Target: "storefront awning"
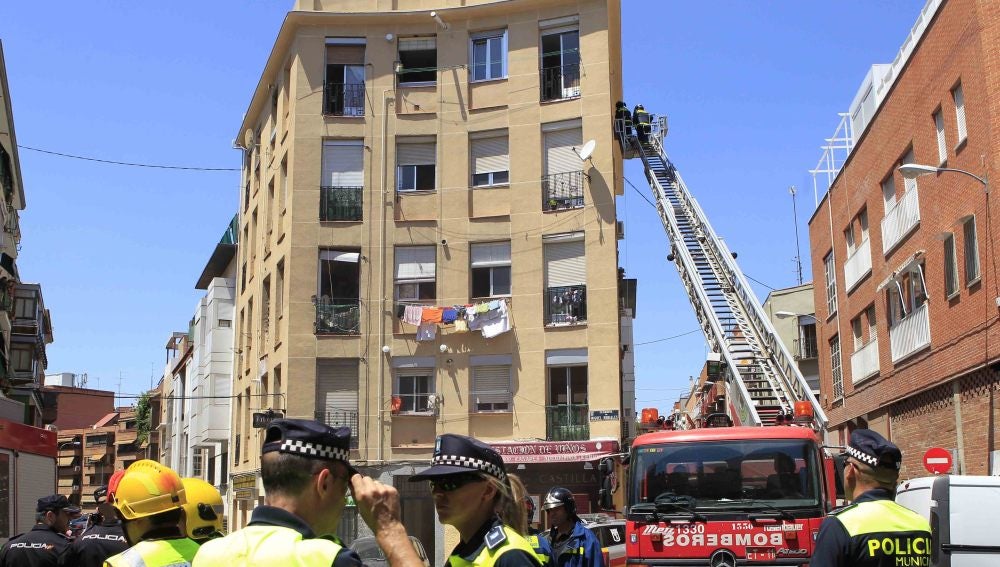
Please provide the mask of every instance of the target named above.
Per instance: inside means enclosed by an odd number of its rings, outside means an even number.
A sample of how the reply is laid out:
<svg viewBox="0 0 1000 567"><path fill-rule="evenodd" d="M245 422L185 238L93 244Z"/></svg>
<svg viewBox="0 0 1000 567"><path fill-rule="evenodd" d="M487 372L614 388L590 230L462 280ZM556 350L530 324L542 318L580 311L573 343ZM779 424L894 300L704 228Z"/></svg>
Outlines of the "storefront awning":
<svg viewBox="0 0 1000 567"><path fill-rule="evenodd" d="M608 440L509 442L495 442L490 445L498 451L506 464L539 463L583 462L596 460L619 453L620 449L618 440Z"/></svg>
<svg viewBox="0 0 1000 567"><path fill-rule="evenodd" d="M92 463L97 463L103 461L105 455L92 455L88 457L88 461Z"/></svg>
<svg viewBox="0 0 1000 567"><path fill-rule="evenodd" d="M61 456L57 459L59 459L58 466L66 467L69 466L73 466L73 462L76 456Z"/></svg>

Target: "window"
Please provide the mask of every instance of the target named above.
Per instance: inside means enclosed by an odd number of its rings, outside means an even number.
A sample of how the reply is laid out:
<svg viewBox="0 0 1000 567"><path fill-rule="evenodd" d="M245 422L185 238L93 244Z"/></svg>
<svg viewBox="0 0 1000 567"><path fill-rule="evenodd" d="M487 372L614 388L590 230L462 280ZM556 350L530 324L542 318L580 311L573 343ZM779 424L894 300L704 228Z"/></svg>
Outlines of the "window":
<svg viewBox="0 0 1000 567"><path fill-rule="evenodd" d="M869 236L869 227L867 211L865 207L859 214L857 218L859 224L861 235L861 243L867 240Z"/></svg>
<svg viewBox="0 0 1000 567"><path fill-rule="evenodd" d="M471 244L472 297L477 298L499 296L509 296L511 292L511 246L509 241L493 243Z"/></svg>
<svg viewBox="0 0 1000 567"><path fill-rule="evenodd" d="M570 365L566 366L548 366L549 384L547 413L547 439L555 441L582 440L589 439L588 370L587 365Z"/></svg>
<svg viewBox="0 0 1000 567"><path fill-rule="evenodd" d="M860 350L865 343L863 322L862 319L862 315L860 315L851 320L851 324L853 337L854 351Z"/></svg>
<svg viewBox="0 0 1000 567"><path fill-rule="evenodd" d="M546 300L546 324L554 324L583 322L587 320L586 301L586 266L584 232L578 232L557 235L543 236L543 245L545 265Z"/></svg>
<svg viewBox="0 0 1000 567"><path fill-rule="evenodd" d="M15 292L15 318L20 319L29 319L33 320L37 319L38 314L37 299L37 295L35 291L30 289L17 289Z"/></svg>
<svg viewBox="0 0 1000 567"><path fill-rule="evenodd" d="M543 210L557 210L582 207L584 202L582 163L575 149L582 145L582 125L579 119L543 124L544 172L542 183Z"/></svg>
<svg viewBox="0 0 1000 567"><path fill-rule="evenodd" d="M436 83L437 61L436 37L418 37L416 38L403 38L399 40L399 61L402 67L399 73L399 81L400 85L427 84L432 84Z"/></svg>
<svg viewBox="0 0 1000 567"><path fill-rule="evenodd" d="M33 373L34 369L34 349L29 345L11 345L10 351L12 367L15 372L29 372Z"/></svg>
<svg viewBox="0 0 1000 567"><path fill-rule="evenodd" d="M218 327L221 328L231 328L233 322L229 319L219 319L218 322Z"/></svg>
<svg viewBox="0 0 1000 567"><path fill-rule="evenodd" d="M837 311L836 270L835 271L833 251L831 251L824 259L824 264L827 300L828 315L831 315Z"/></svg>
<svg viewBox="0 0 1000 567"><path fill-rule="evenodd" d="M472 185L476 187L486 187L498 185L507 185L509 181L509 146L507 132L490 131L490 132L470 134L470 140L472 163Z"/></svg>
<svg viewBox="0 0 1000 567"><path fill-rule="evenodd" d="M269 344L270 336L270 312L271 290L271 278L269 274L265 279L264 277L261 294L260 319L261 347Z"/></svg>
<svg viewBox="0 0 1000 567"><path fill-rule="evenodd" d="M800 342L799 355L801 359L812 359L817 358L818 354L816 327L815 317L799 317L799 338Z"/></svg>
<svg viewBox="0 0 1000 567"><path fill-rule="evenodd" d="M280 176L281 196L280 209L283 214L287 205L288 191L288 181L287 156L282 159L280 166Z"/></svg>
<svg viewBox="0 0 1000 567"><path fill-rule="evenodd" d="M954 234L948 233L943 243L944 249L944 264L943 268L945 280L945 293L946 297L950 297L958 292L958 273L956 253L956 247Z"/></svg>
<svg viewBox="0 0 1000 567"><path fill-rule="evenodd" d="M911 179L904 177L904 194L912 190L917 188L917 181L915 178ZM917 163L914 154L912 147L904 156L901 163L905 164L912 163Z"/></svg>
<svg viewBox="0 0 1000 567"><path fill-rule="evenodd" d="M433 301L436 297L436 246L404 246L395 248L395 273L394 278L396 299L401 302L412 301Z"/></svg>
<svg viewBox="0 0 1000 567"><path fill-rule="evenodd" d="M108 435L106 434L87 435L86 442L86 446L89 447L107 445L108 439Z"/></svg>
<svg viewBox="0 0 1000 567"><path fill-rule="evenodd" d="M365 40L357 38L326 38L326 73L324 93L324 113L337 116L364 116L365 108Z"/></svg>
<svg viewBox="0 0 1000 567"><path fill-rule="evenodd" d="M511 365L507 356L507 364L477 364L474 356L472 363L472 373L471 404L474 412L508 412L512 410L511 373ZM483 362L500 362L499 360L495 361L484 360Z"/></svg>
<svg viewBox="0 0 1000 567"><path fill-rule="evenodd" d="M856 248L856 244L854 236L854 224L853 222L845 229L844 234L846 243L848 258L854 252Z"/></svg>
<svg viewBox="0 0 1000 567"><path fill-rule="evenodd" d="M963 226L963 239L964 263L966 282L966 286L971 285L980 279L980 268L975 217L973 216L964 221Z"/></svg>
<svg viewBox="0 0 1000 567"><path fill-rule="evenodd" d="M894 177L891 172L881 183L884 205L884 211L886 215L893 209L896 203L896 191Z"/></svg>
<svg viewBox="0 0 1000 567"><path fill-rule="evenodd" d="M580 96L580 46L578 29L568 29L546 29L541 37L541 68L540 75L541 101L557 100L576 97Z"/></svg>
<svg viewBox="0 0 1000 567"><path fill-rule="evenodd" d="M832 377L832 391L834 399L839 399L844 397L842 369L841 364L840 341L839 336L834 336L829 342L831 359Z"/></svg>
<svg viewBox="0 0 1000 567"><path fill-rule="evenodd" d="M318 358L316 362L316 420L330 426L345 426L351 428L351 448L357 448L359 389L359 360L355 358Z"/></svg>
<svg viewBox="0 0 1000 567"><path fill-rule="evenodd" d="M473 34L471 39L472 81L479 81L504 78L507 76L506 46L507 38L506 30L486 32Z"/></svg>
<svg viewBox="0 0 1000 567"><path fill-rule="evenodd" d="M284 290L285 266L284 257L276 264L275 298L275 313L276 319L280 320L283 316L284 312ZM280 325L276 330L276 339L280 340Z"/></svg>
<svg viewBox="0 0 1000 567"><path fill-rule="evenodd" d="M396 369L396 396L401 400L400 413L430 413L429 395L434 393L433 369L427 368Z"/></svg>
<svg viewBox="0 0 1000 567"><path fill-rule="evenodd" d="M328 140L323 142L322 170L319 219L323 221L355 221L362 220L363 177L363 164L364 160L362 140Z"/></svg>
<svg viewBox="0 0 1000 567"><path fill-rule="evenodd" d="M321 334L325 333L338 334L355 334L360 332L360 270L359 263L360 253L356 251L330 250L319 250L319 280L317 286L315 332Z"/></svg>
<svg viewBox="0 0 1000 567"><path fill-rule="evenodd" d="M960 84L952 90L952 95L955 107L958 143L960 144L966 140L967 136L967 131L966 116L964 102L964 95L962 85Z"/></svg>
<svg viewBox="0 0 1000 567"><path fill-rule="evenodd" d="M397 143L397 192L434 190L435 186L436 145L433 138L417 137L415 138L400 138Z"/></svg>
<svg viewBox="0 0 1000 567"><path fill-rule="evenodd" d="M947 148L942 111L939 109L934 113L933 118L935 123L939 163L944 163L947 159Z"/></svg>
<svg viewBox="0 0 1000 567"><path fill-rule="evenodd" d="M911 312L920 307L926 302L927 298L923 263L913 263L904 269L900 270L895 279L889 282L886 288L886 294L888 321L890 328L894 326L907 317Z"/></svg>

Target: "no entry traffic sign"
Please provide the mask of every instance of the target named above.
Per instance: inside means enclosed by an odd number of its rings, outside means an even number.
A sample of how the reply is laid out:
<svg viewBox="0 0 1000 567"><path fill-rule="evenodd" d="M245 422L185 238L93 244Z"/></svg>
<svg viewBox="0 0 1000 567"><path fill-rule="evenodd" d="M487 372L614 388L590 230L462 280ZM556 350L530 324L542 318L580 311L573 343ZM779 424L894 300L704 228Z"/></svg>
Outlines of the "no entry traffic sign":
<svg viewBox="0 0 1000 567"><path fill-rule="evenodd" d="M945 474L951 469L952 463L952 454L944 448L934 447L927 450L923 458L923 464L928 471L934 474Z"/></svg>

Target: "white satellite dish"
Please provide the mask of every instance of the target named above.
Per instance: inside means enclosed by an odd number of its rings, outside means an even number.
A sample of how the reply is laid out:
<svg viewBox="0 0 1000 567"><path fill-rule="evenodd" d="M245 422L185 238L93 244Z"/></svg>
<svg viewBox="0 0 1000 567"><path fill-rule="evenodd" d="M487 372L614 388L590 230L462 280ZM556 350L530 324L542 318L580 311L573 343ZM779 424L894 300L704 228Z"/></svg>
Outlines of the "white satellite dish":
<svg viewBox="0 0 1000 567"><path fill-rule="evenodd" d="M255 144L255 135L252 129L247 129L244 134L244 149L248 150L252 149Z"/></svg>
<svg viewBox="0 0 1000 567"><path fill-rule="evenodd" d="M580 149L574 148L574 149L581 161L585 161L589 159L592 155L596 147L596 140L591 140L587 141Z"/></svg>

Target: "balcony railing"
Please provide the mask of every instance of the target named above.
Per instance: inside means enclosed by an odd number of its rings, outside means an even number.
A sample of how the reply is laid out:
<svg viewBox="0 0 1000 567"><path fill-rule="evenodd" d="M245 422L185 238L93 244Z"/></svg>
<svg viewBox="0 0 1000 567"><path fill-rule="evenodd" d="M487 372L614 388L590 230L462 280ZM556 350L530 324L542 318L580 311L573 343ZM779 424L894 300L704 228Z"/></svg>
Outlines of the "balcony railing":
<svg viewBox="0 0 1000 567"><path fill-rule="evenodd" d="M332 298L317 301L316 306L315 334L323 334L353 335L360 333L360 300L356 298Z"/></svg>
<svg viewBox="0 0 1000 567"><path fill-rule="evenodd" d="M880 370L879 360L878 341L876 337L863 346L851 355L852 384L857 384L874 375L878 374Z"/></svg>
<svg viewBox="0 0 1000 567"><path fill-rule="evenodd" d="M359 413L357 410L343 409L328 409L326 410L315 410L315 420L328 426L335 427L349 427L351 431L350 449L358 449L358 439Z"/></svg>
<svg viewBox="0 0 1000 567"><path fill-rule="evenodd" d="M586 296L586 286L582 285L547 288L546 293L546 324L557 324L578 323L587 321Z"/></svg>
<svg viewBox="0 0 1000 567"><path fill-rule="evenodd" d="M560 210L584 207L583 182L583 171L575 171L546 175L541 178L542 186L543 210Z"/></svg>
<svg viewBox="0 0 1000 567"><path fill-rule="evenodd" d="M328 115L343 116L352 116L363 117L365 112L365 84L326 83L324 91L324 113Z"/></svg>
<svg viewBox="0 0 1000 567"><path fill-rule="evenodd" d="M320 193L320 221L362 221L363 187L322 186Z"/></svg>
<svg viewBox="0 0 1000 567"><path fill-rule="evenodd" d="M918 188L915 186L905 193L892 209L887 212L881 222L883 245L882 243L883 254L887 254L898 244L916 227L920 220L920 215L918 195Z"/></svg>
<svg viewBox="0 0 1000 567"><path fill-rule="evenodd" d="M849 293L872 269L870 240L866 237L850 255L844 265L844 272L846 289Z"/></svg>
<svg viewBox="0 0 1000 567"><path fill-rule="evenodd" d="M590 440L588 404L570 404L568 405L554 405L546 406L546 439L552 441L569 441Z"/></svg>
<svg viewBox="0 0 1000 567"><path fill-rule="evenodd" d="M800 338L801 339L794 339L793 341L794 359L799 360L814 359L818 357L818 346L815 339L804 340Z"/></svg>
<svg viewBox="0 0 1000 567"><path fill-rule="evenodd" d="M893 364L929 345L930 341L929 316L928 303L925 303L910 312L894 326L889 329Z"/></svg>
<svg viewBox="0 0 1000 567"><path fill-rule="evenodd" d="M2 147L0 147L0 190L2 190L5 203L11 203L13 198L13 174L10 157L7 151Z"/></svg>
<svg viewBox="0 0 1000 567"><path fill-rule="evenodd" d="M554 67L540 69L540 90L541 101L547 101L580 97L580 64L568 64Z"/></svg>

